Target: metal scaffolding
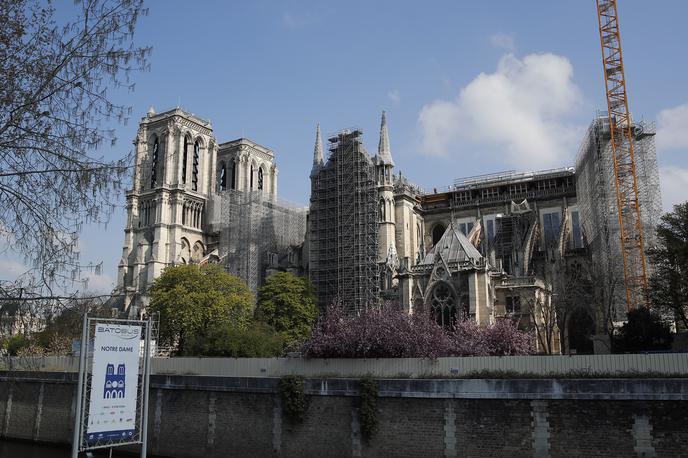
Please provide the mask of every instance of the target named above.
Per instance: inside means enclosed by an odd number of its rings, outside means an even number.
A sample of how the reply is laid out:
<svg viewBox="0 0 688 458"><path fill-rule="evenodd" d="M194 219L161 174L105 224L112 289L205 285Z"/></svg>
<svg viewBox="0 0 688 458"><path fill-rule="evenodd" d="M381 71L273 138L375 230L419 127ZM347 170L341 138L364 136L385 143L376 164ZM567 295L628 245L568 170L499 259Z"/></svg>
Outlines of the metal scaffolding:
<svg viewBox="0 0 688 458"><path fill-rule="evenodd" d="M220 263L224 264L229 272L243 279L254 293L263 282L266 268L271 265L273 256L285 253L288 248L301 246L304 241L306 229L306 209L271 196L261 190L249 191L226 190L219 193L215 197L211 226L212 232L219 234L218 245Z"/></svg>
<svg viewBox="0 0 688 458"><path fill-rule="evenodd" d="M618 319L622 319L627 311L623 285L624 279L618 212L615 190L615 180L609 122L606 113L601 113L591 124L581 145L576 161L576 191L583 235L590 250L596 273L601 276L600 281L605 294L611 294L615 297L604 299L612 302ZM655 227L661 215L661 198L656 154L654 141L655 131L655 123L642 121L634 125L636 171L641 218L645 247L649 248L656 243Z"/></svg>
<svg viewBox="0 0 688 458"><path fill-rule="evenodd" d="M309 272L321 307L326 307L337 299L349 310L354 312L379 303L379 288L377 259L378 237L377 191L375 168L361 141L362 132L356 128L337 133L329 138L329 156L327 163L314 170L311 176L311 194L309 224Z"/></svg>

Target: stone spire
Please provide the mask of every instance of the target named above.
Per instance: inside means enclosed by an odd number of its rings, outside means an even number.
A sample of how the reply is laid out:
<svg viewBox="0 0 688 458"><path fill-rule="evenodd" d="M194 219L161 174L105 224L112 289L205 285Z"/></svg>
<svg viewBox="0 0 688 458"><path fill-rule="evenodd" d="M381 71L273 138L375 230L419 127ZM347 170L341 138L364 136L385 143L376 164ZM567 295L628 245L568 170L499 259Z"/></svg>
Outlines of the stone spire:
<svg viewBox="0 0 688 458"><path fill-rule="evenodd" d="M378 157L381 164L395 166L391 155L389 137L385 113L385 111L382 111L379 146L378 149Z"/></svg>
<svg viewBox="0 0 688 458"><path fill-rule="evenodd" d="M323 150L320 126L318 122L316 130L316 139L314 148L312 174L316 172L318 169L324 165Z"/></svg>

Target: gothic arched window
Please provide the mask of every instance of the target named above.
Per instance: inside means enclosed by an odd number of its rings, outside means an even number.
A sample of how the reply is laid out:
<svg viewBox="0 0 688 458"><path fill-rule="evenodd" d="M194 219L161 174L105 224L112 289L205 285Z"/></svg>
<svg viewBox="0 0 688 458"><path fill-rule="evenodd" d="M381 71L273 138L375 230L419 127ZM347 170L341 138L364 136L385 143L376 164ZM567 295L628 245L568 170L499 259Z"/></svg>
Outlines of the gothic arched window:
<svg viewBox="0 0 688 458"><path fill-rule="evenodd" d="M192 179L192 188L193 192L198 190L198 174L199 170L200 150L200 145L198 141L195 141L194 146L193 158Z"/></svg>
<svg viewBox="0 0 688 458"><path fill-rule="evenodd" d="M446 231L446 227L442 224L438 224L433 228L432 233L432 239L433 245L436 245L442 237L445 231Z"/></svg>
<svg viewBox="0 0 688 458"><path fill-rule="evenodd" d="M258 188L259 190L263 190L263 170L261 166L258 170Z"/></svg>
<svg viewBox="0 0 688 458"><path fill-rule="evenodd" d="M185 137L184 140L183 150L182 163L181 168L182 166L182 184L186 184L187 174L187 169L188 151L188 147L189 143L188 138Z"/></svg>
<svg viewBox="0 0 688 458"><path fill-rule="evenodd" d="M438 324L446 328L453 328L456 321L456 298L452 290L447 283L441 282L433 290L431 296L431 304L433 317Z"/></svg>
<svg viewBox="0 0 688 458"><path fill-rule="evenodd" d="M254 179L253 177L254 173L254 169L253 165L251 165L250 170L250 189L252 190L254 186Z"/></svg>
<svg viewBox="0 0 688 458"><path fill-rule="evenodd" d="M156 136L154 140L151 161L151 188L154 188L156 186L157 176L158 156L159 154L159 142Z"/></svg>
<svg viewBox="0 0 688 458"><path fill-rule="evenodd" d="M219 191L225 191L227 188L227 169L226 165L223 161L220 166L219 177Z"/></svg>
<svg viewBox="0 0 688 458"><path fill-rule="evenodd" d="M236 176L237 168L236 161L232 161L231 178L231 189L236 189Z"/></svg>

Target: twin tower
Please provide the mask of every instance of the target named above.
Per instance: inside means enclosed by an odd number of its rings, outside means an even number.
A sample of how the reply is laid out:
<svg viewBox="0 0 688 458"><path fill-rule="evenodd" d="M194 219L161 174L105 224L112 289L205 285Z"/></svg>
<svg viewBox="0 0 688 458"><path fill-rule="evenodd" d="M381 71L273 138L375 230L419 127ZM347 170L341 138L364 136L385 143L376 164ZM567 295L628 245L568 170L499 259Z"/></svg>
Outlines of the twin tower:
<svg viewBox="0 0 688 458"><path fill-rule="evenodd" d="M307 225L303 214L284 207L299 234L292 237L273 237L282 243L267 243L265 230L280 205L277 196L277 167L273 151L246 138L220 143L215 138L211 123L179 108L160 113L151 110L141 121L135 142L136 158L132 189L126 193L127 213L123 251L119 266L116 305L131 316L141 315L147 305L149 289L165 267L178 264L217 262L239 275L254 289L274 269L293 271L311 277L321 305L326 306L336 298L356 309L399 297L398 270L411 268L422 249L422 218L419 212L420 190L399 174L395 176L386 118L383 112L377 154L371 157L364 148L359 130L342 131L328 138L329 154L325 161L320 130L318 126L311 174L311 198ZM251 231L235 231L223 229L247 226L239 221L246 212L226 212L236 202L251 209ZM249 249L250 259L239 253L237 246ZM265 218L253 222L257 213Z"/></svg>

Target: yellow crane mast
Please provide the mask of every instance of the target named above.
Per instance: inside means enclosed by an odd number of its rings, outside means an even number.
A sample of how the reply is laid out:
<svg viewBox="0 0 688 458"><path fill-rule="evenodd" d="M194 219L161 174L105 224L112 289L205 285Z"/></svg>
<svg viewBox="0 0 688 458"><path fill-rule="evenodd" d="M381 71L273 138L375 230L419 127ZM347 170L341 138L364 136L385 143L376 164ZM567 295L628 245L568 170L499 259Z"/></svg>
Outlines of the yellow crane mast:
<svg viewBox="0 0 688 458"><path fill-rule="evenodd" d="M602 53L610 129L620 233L621 251L623 256L624 274L627 304L629 310L645 305L646 301L647 278L642 225L634 155L634 140L632 119L629 109L621 46L617 4L617 0L596 0Z"/></svg>

